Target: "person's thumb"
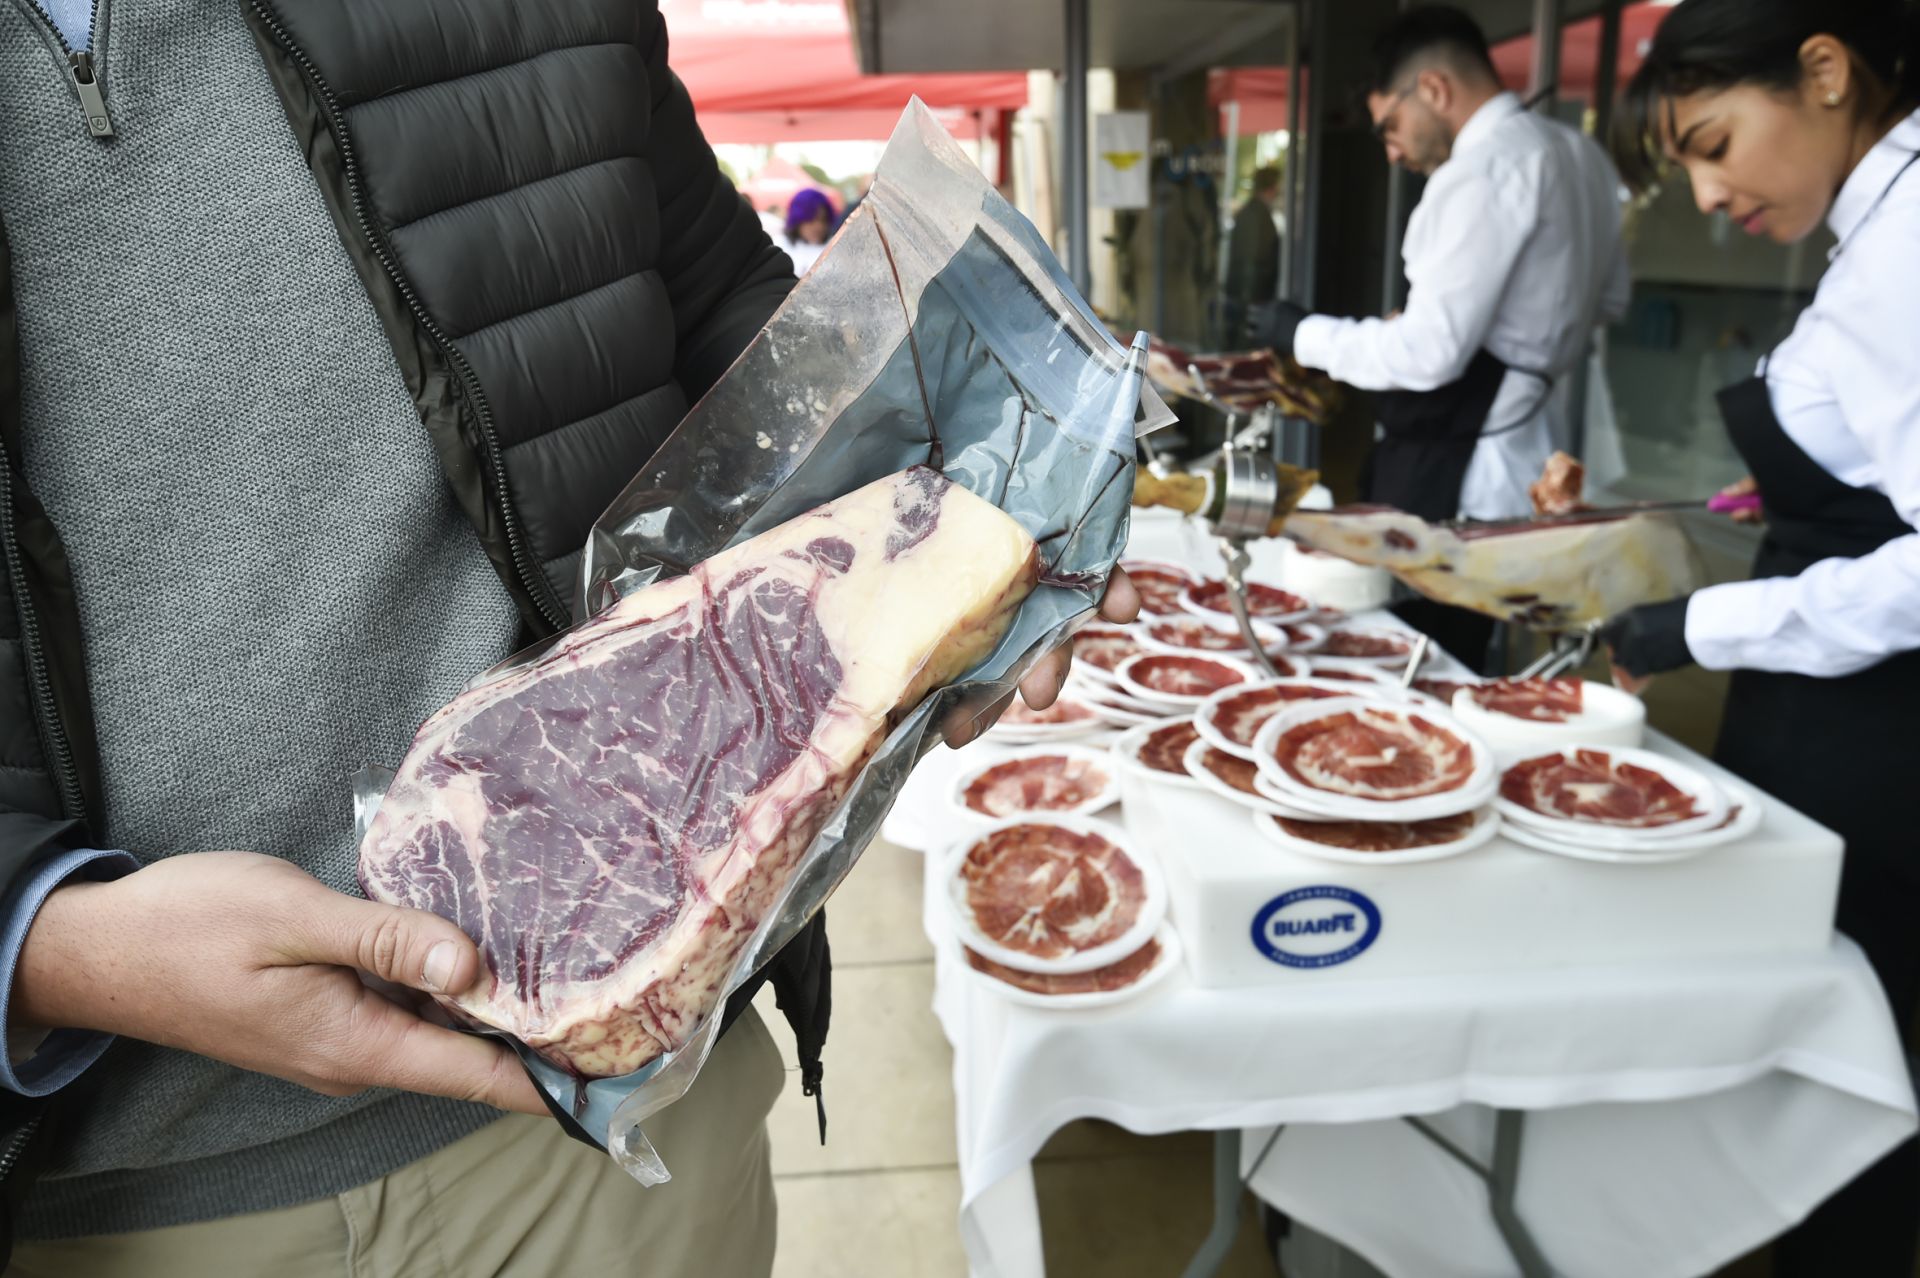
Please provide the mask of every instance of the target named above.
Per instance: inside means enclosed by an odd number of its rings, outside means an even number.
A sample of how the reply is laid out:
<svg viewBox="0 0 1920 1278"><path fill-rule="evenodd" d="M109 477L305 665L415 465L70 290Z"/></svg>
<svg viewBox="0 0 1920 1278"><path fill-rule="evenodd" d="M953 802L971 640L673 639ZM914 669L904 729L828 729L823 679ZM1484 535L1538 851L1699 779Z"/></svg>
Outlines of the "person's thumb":
<svg viewBox="0 0 1920 1278"><path fill-rule="evenodd" d="M353 967L386 981L435 994L454 995L469 989L479 977L482 967L476 946L454 923L429 912L387 905L329 892L330 903L308 915L309 941L307 960Z"/></svg>

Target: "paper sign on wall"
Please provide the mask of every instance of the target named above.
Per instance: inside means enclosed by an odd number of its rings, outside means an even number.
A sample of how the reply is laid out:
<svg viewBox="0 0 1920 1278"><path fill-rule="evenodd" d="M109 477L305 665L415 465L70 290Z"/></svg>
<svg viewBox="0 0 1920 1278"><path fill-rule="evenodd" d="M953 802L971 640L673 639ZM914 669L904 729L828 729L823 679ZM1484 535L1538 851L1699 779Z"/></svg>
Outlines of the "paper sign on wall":
<svg viewBox="0 0 1920 1278"><path fill-rule="evenodd" d="M1146 208L1149 203L1150 148L1148 112L1127 111L1099 115L1094 118L1092 204L1096 207L1118 209Z"/></svg>

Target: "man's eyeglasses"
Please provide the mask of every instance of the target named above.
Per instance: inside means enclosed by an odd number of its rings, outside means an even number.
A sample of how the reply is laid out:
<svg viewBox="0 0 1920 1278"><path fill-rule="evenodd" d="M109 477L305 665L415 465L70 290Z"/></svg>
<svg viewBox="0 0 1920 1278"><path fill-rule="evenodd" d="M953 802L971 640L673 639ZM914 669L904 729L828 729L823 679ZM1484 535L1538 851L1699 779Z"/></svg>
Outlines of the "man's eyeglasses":
<svg viewBox="0 0 1920 1278"><path fill-rule="evenodd" d="M1371 126L1371 132L1376 140L1384 143L1385 137L1392 126L1400 106L1417 88L1417 82L1408 85L1393 95L1388 104L1387 108Z"/></svg>

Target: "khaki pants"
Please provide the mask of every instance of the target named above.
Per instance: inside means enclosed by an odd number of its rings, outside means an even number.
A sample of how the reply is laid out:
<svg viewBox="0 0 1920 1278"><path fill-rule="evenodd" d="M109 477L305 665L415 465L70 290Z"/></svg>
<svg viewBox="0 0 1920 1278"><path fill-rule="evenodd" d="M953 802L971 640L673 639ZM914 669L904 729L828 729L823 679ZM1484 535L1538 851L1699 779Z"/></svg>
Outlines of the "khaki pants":
<svg viewBox="0 0 1920 1278"><path fill-rule="evenodd" d="M460 1278L636 1275L653 1278L765 1278L772 1268L776 1217L765 1120L785 1075L768 1030L750 1008L721 1041L689 1094L647 1124L648 1133L673 1176L667 1184L642 1189L603 1154L569 1138L550 1120L511 1114L437 1153L341 1195L279 1210L135 1233L18 1245L7 1278Z"/></svg>

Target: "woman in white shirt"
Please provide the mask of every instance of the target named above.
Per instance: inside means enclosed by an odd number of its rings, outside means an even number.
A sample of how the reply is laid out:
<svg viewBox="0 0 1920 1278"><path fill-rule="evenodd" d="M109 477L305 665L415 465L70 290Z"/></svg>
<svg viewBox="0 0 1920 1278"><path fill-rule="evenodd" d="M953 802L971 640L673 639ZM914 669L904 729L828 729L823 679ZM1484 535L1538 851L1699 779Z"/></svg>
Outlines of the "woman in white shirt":
<svg viewBox="0 0 1920 1278"><path fill-rule="evenodd" d="M1920 1002L1920 830L1911 807L1920 743L1920 289L1920 54L1911 10L1899 0L1686 0L1666 17L1630 90L1622 168L1642 181L1668 161L1685 168L1702 212L1727 214L1744 231L1790 244L1828 226L1838 241L1812 304L1754 377L1720 392L1721 413L1761 495L1767 532L1751 579L1630 611L1604 631L1626 683L1690 663L1734 673L1716 758L1730 769L1838 831L1848 842L1837 923L1866 951L1906 1032ZM1920 1185L1920 1147L1910 1140L1776 1244L1775 1274L1913 1275Z"/></svg>

